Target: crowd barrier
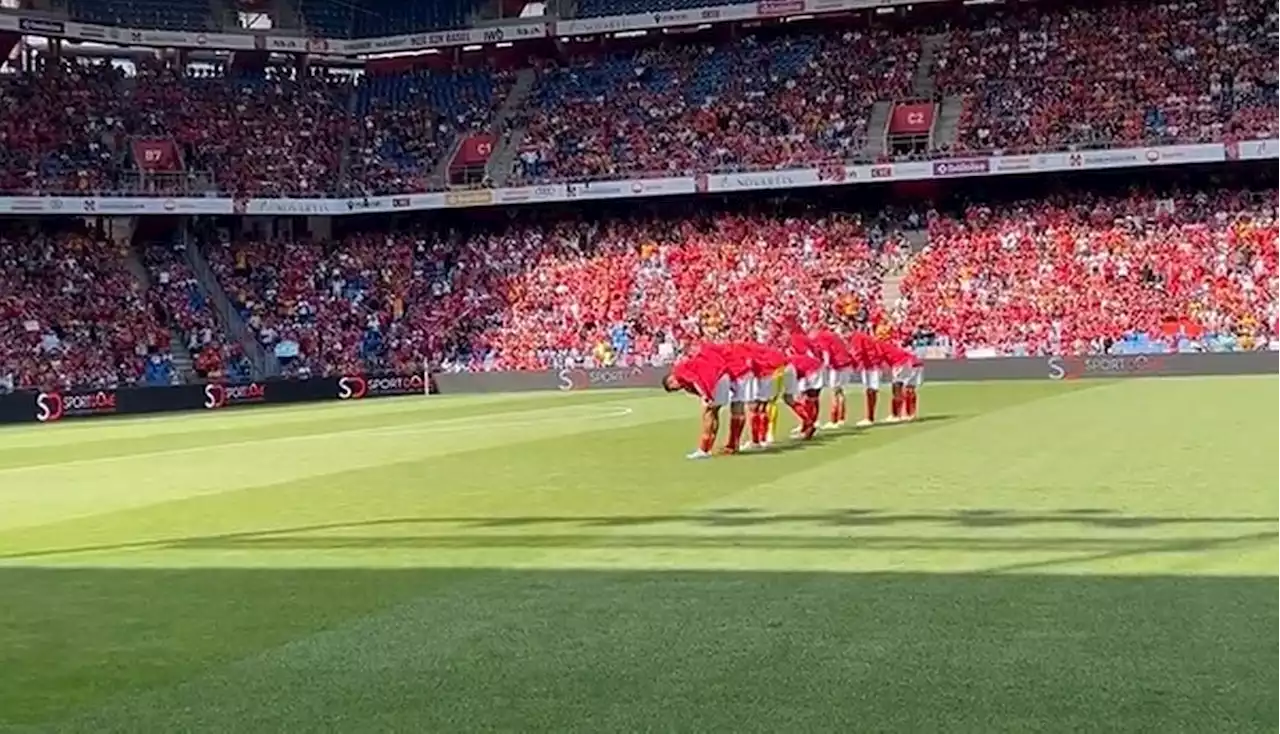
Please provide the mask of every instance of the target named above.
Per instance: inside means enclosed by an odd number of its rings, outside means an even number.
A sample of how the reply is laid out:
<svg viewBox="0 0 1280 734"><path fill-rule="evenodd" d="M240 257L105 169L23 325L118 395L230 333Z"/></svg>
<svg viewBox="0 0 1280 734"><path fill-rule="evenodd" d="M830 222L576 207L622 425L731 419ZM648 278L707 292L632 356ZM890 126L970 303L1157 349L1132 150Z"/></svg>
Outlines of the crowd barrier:
<svg viewBox="0 0 1280 734"><path fill-rule="evenodd" d="M438 391L434 381L419 374L398 375L350 375L309 379L276 379L237 384L206 384L151 387L137 387L76 391L21 391L0 397L0 423L53 422L73 418L183 411L208 411L248 405L273 405L328 401L358 400L399 395L424 394Z"/></svg>
<svg viewBox="0 0 1280 734"><path fill-rule="evenodd" d="M45 422L106 415L209 410L256 404L279 404L362 399L401 395L500 393L538 391L573 391L618 388L658 388L667 368L641 366L521 372L442 373L426 377L419 375L352 375L311 379L282 379L231 385L210 384L163 387L135 387L92 391L22 392L0 397L0 423ZM1276 374L1280 361L1274 351L1159 355L1018 357L957 360L925 360L925 382L1004 380L1042 380L1105 379L1160 376L1187 376Z"/></svg>

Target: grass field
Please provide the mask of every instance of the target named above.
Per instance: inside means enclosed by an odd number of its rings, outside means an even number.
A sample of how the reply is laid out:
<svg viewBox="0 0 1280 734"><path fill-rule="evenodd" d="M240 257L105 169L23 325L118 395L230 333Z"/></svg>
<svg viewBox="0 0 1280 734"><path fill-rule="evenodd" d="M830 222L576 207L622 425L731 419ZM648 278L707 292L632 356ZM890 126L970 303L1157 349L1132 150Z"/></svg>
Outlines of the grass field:
<svg viewBox="0 0 1280 734"><path fill-rule="evenodd" d="M13 428L0 431L0 731L183 732L397 731L690 732L1276 732L1277 719L1277 382L1273 377L927 385L919 423L825 436L810 445L698 463L682 459L696 437L695 403L686 397L632 391L397 400Z"/></svg>

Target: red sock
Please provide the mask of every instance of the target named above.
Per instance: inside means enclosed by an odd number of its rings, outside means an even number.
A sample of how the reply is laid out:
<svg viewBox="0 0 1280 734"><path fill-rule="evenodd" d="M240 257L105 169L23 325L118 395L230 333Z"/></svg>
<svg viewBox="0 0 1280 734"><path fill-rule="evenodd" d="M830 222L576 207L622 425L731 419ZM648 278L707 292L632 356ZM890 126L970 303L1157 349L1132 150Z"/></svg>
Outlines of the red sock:
<svg viewBox="0 0 1280 734"><path fill-rule="evenodd" d="M829 412L831 422L835 423L839 422L839 405L836 399L833 397Z"/></svg>
<svg viewBox="0 0 1280 734"><path fill-rule="evenodd" d="M808 397L808 420L807 425L810 426L816 425L820 415L820 396L814 395Z"/></svg>
<svg viewBox="0 0 1280 734"><path fill-rule="evenodd" d="M699 445L699 449L705 453L710 453L713 447L715 438L715 434L710 432L704 432L700 438Z"/></svg>
<svg viewBox="0 0 1280 734"><path fill-rule="evenodd" d="M917 405L917 394L914 388L908 387L905 394L906 406L906 415L913 417L916 415Z"/></svg>
<svg viewBox="0 0 1280 734"><path fill-rule="evenodd" d="M767 417L763 411L756 409L751 418L752 423L751 430L751 434L753 443L760 444L764 442L767 431Z"/></svg>
<svg viewBox="0 0 1280 734"><path fill-rule="evenodd" d="M731 415L729 436L726 448L733 450L738 450L746 419L744 414Z"/></svg>
<svg viewBox="0 0 1280 734"><path fill-rule="evenodd" d="M792 410L797 419L802 425L806 425L808 421L807 414L807 405L802 399L788 403L788 407Z"/></svg>
<svg viewBox="0 0 1280 734"><path fill-rule="evenodd" d="M878 395L878 391L874 390L865 390L866 418L869 421L874 421L875 417Z"/></svg>
<svg viewBox="0 0 1280 734"><path fill-rule="evenodd" d="M839 401L837 422L842 423L847 419L847 396Z"/></svg>
<svg viewBox="0 0 1280 734"><path fill-rule="evenodd" d="M892 386L891 411L891 415L896 418L903 416L904 399L902 387L896 384Z"/></svg>

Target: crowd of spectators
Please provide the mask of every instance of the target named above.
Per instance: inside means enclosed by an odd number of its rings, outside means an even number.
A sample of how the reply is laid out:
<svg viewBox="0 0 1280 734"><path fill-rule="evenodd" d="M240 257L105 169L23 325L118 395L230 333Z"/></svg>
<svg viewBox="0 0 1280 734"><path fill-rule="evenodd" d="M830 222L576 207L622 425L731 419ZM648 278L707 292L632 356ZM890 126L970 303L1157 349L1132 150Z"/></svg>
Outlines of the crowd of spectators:
<svg viewBox="0 0 1280 734"><path fill-rule="evenodd" d="M408 366L391 347L395 338L391 332L405 316L406 302L424 282L416 279L411 246L405 239L363 233L327 243L303 239L287 240L220 241L206 244L205 255L223 287L263 346L280 360L288 375L307 376L369 370L401 369ZM420 352L412 349L415 359Z"/></svg>
<svg viewBox="0 0 1280 734"><path fill-rule="evenodd" d="M1275 60L1276 8L1246 0L1189 0L1178 3L1115 3L1077 7L1027 5L952 29L935 59L935 77L941 94L964 96L964 106L954 147L958 151L1015 151L1114 144L1213 142L1229 137L1247 138L1277 135L1277 69Z"/></svg>
<svg viewBox="0 0 1280 734"><path fill-rule="evenodd" d="M518 178L535 182L593 177L615 177L636 173L686 174L716 170L774 169L856 156L865 146L871 108L876 100L901 97L907 91L919 54L918 38L881 29L859 29L799 36L749 37L730 42L665 46L609 56L578 58L565 65L548 65L540 70L517 170Z"/></svg>
<svg viewBox="0 0 1280 734"><path fill-rule="evenodd" d="M1277 312L1277 191L1253 192L1238 190L1120 197L1076 196L1029 200L996 207L974 206L956 216L935 214L929 222L929 246L912 260L894 311L898 321L935 334L939 345L968 356L1003 354L1097 354L1143 344L1160 351L1181 348L1259 348L1275 337Z"/></svg>
<svg viewBox="0 0 1280 734"><path fill-rule="evenodd" d="M263 74L243 75L211 70L181 72L172 65L154 64L140 67L125 111L130 132L152 136L171 136L181 146L187 168L213 171L221 190L244 196L319 196L337 190L342 157L351 126L348 110L351 91L348 81L320 70L302 74L291 68L270 67Z"/></svg>
<svg viewBox="0 0 1280 734"><path fill-rule="evenodd" d="M273 68L259 74L237 75L226 71L195 67L182 71L174 65L155 60L138 62L131 78L106 61L66 59L35 72L0 76L0 189L5 193L109 194L123 190L138 168L129 145L132 136L174 140L188 169L211 172L221 191L242 196L317 196L336 190L351 119L348 113L349 83L320 72L299 75L288 69Z"/></svg>
<svg viewBox="0 0 1280 734"><path fill-rule="evenodd" d="M266 346L295 344L283 352L292 373L308 374L365 369L418 369L428 362L446 370L530 369L662 362L701 338L775 339L788 316L813 324L832 318L844 326L889 326L932 334L931 344L961 355L1107 352L1140 343L1152 349L1262 347L1274 336L1277 313L1276 193L1225 192L1169 195L1093 196L1083 194L970 208L961 215L904 216L889 224L819 209L802 214L627 215L595 221L564 219L394 234L355 234L334 242L235 243L218 246L211 258ZM884 273L907 264L899 301L885 312L881 303ZM930 245L910 258L900 228L908 220L928 229Z"/></svg>
<svg viewBox="0 0 1280 734"><path fill-rule="evenodd" d="M459 136L490 131L494 113L509 89L513 78L509 73L494 71L464 71L445 73L422 70L414 72L385 74L364 77L357 92L358 127L353 136L347 190L356 195L377 195L431 190L447 184L447 176L436 180L433 175L450 152Z"/></svg>
<svg viewBox="0 0 1280 734"><path fill-rule="evenodd" d="M388 194L427 190L448 184L441 165L461 135L481 132L521 141L511 183L784 168L865 157L873 105L912 97L925 29L872 24L766 29L713 41L680 38L552 60L529 57L536 80L530 96L510 116L510 128L493 130L494 115L513 85L516 71L493 66L408 71L382 59L359 78L323 66L269 65L257 68L156 57L121 61L35 54L34 69L0 76L0 192L114 194L144 183L150 193L170 194L183 185L246 197ZM963 106L950 152L1008 151L1121 144L1228 141L1277 135L1276 12L1266 5L1239 0L1190 0L1182 3L1103 3L1074 7L1031 5L990 13L976 9L944 32L931 69L939 96L960 96ZM136 136L172 141L181 155L182 175L139 182L129 143ZM350 17L369 15L382 2L347 5Z"/></svg>
<svg viewBox="0 0 1280 734"><path fill-rule="evenodd" d="M210 305L203 289L181 252L180 245L153 243L141 253L149 278L149 297L153 308L171 330L182 338L184 347L192 361L192 367L198 378L216 381L241 381L251 377L251 367L239 344L227 338Z"/></svg>
<svg viewBox="0 0 1280 734"><path fill-rule="evenodd" d="M125 134L120 115L119 73L106 64L85 65L70 63L61 65L58 74L53 69L24 74L0 75L0 193L91 192L110 187L124 153Z"/></svg>
<svg viewBox="0 0 1280 734"><path fill-rule="evenodd" d="M52 232L12 230L0 235L0 383L6 390L28 387L63 390L79 387L99 388L135 384L168 384L173 378L168 331L157 319L137 278L125 268L123 254L116 245L97 235L81 232Z"/></svg>
<svg viewBox="0 0 1280 734"><path fill-rule="evenodd" d="M692 340L709 336L736 338L774 336L785 317L800 314L815 323L830 316L848 322L878 310L882 263L897 251L895 238L862 226L856 217L833 215L778 216L722 214L709 217L625 217L599 225L568 220L473 228L468 231L426 231L386 235L358 234L330 243L303 241L214 243L207 256L226 289L264 345L276 351L290 374L310 375L354 370L417 369L429 362L450 370L516 369L645 362L668 358Z"/></svg>
<svg viewBox="0 0 1280 734"><path fill-rule="evenodd" d="M978 204L956 212L883 209L879 218L836 211L834 204L733 207L700 212L681 206L592 217L529 213L480 221L418 222L409 230L347 232L334 239L217 240L201 245L219 282L263 345L295 376L374 371L532 369L664 363L701 338L777 340L791 318L929 335L921 344L958 356L1262 348L1274 341L1277 329L1277 192L1234 188L1173 193L1093 194L1082 192ZM58 388L168 382L170 329L183 336L204 377L233 379L247 373L247 361L222 333L181 253L160 244L143 252L152 290L143 293L115 245L91 235L23 233L0 238L0 383ZM898 301L883 307L885 273L901 269ZM912 253L907 232L927 230L928 245Z"/></svg>

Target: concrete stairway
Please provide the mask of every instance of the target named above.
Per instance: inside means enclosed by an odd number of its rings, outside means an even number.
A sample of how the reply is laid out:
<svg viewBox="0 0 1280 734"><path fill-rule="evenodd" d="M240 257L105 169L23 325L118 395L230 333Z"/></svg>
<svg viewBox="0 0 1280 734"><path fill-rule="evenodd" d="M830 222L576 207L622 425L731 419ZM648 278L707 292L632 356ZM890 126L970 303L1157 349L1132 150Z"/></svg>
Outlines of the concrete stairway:
<svg viewBox="0 0 1280 734"><path fill-rule="evenodd" d="M899 273L886 275L882 283L881 294L881 306L886 313L892 313L895 309L897 301L901 294L900 284L903 279L903 275Z"/></svg>
<svg viewBox="0 0 1280 734"><path fill-rule="evenodd" d="M944 147L952 145L957 138L959 121L964 105L964 98L958 95L952 95L943 98L939 108L938 115L934 125L933 142L935 147Z"/></svg>
<svg viewBox="0 0 1280 734"><path fill-rule="evenodd" d="M920 54L912 81L912 97L923 100L930 100L935 97L937 90L933 72L938 51L949 41L948 33L940 33L924 37L922 41Z"/></svg>
<svg viewBox="0 0 1280 734"><path fill-rule="evenodd" d="M494 128L495 138L498 142L486 165L486 173L495 188L505 186L510 176L514 162L520 150L526 132L520 113L525 107L536 83L536 74L532 69L526 68L520 70L510 91L495 115Z"/></svg>
<svg viewBox="0 0 1280 734"><path fill-rule="evenodd" d="M168 323L167 327L170 335L170 346L171 362L175 372L182 383L190 384L198 381L193 365L193 360L182 335L175 325ZM135 248L126 244L122 244L122 250L124 257L124 264L145 291L151 289L151 279L148 271Z"/></svg>
<svg viewBox="0 0 1280 734"><path fill-rule="evenodd" d="M868 120L867 131L868 140L865 149L866 155L874 161L885 153L887 148L887 129L894 102L881 100L874 103L871 113Z"/></svg>
<svg viewBox="0 0 1280 734"><path fill-rule="evenodd" d="M254 380L277 376L281 373L281 366L274 354L267 352L245 322L218 281L216 276L189 233L184 233L185 241L184 255L218 320L226 334L238 343L251 362Z"/></svg>
<svg viewBox="0 0 1280 734"><path fill-rule="evenodd" d="M910 254L914 255L920 252L927 246L929 242L927 230L923 229L904 229L902 233L910 246Z"/></svg>
<svg viewBox="0 0 1280 734"><path fill-rule="evenodd" d="M358 91L354 86L349 93L347 104L349 127L343 139L339 162L338 180L341 191L347 191L350 174L350 166L353 147L353 137L363 131L363 125L359 123L358 113Z"/></svg>
<svg viewBox="0 0 1280 734"><path fill-rule="evenodd" d="M184 341L176 331L170 328L170 345L171 361L176 372L180 377L181 381L188 384L199 381L194 369L193 359Z"/></svg>
<svg viewBox="0 0 1280 734"><path fill-rule="evenodd" d="M448 189L450 182L450 172L452 163L460 148L467 134L463 133L455 136L447 153L438 161L433 170L430 179L431 190L439 190Z"/></svg>
<svg viewBox="0 0 1280 734"><path fill-rule="evenodd" d="M886 312L892 314L894 310L901 293L900 285L910 264L912 258L923 250L928 244L928 234L926 229L904 229L899 232L906 241L908 248L905 259L900 260L892 271L886 273L882 282L881 293L881 305Z"/></svg>

